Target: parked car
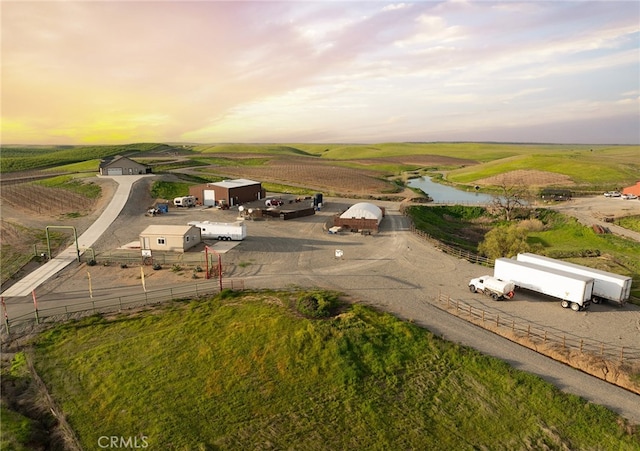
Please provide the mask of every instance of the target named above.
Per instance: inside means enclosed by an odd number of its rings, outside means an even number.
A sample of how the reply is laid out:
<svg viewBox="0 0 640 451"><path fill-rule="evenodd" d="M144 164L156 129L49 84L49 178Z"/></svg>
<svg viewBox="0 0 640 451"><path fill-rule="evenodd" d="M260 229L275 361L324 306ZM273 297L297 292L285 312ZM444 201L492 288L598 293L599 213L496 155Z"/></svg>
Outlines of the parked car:
<svg viewBox="0 0 640 451"><path fill-rule="evenodd" d="M608 191L610 192L605 192L604 195L606 197L621 197L621 193L616 191Z"/></svg>
<svg viewBox="0 0 640 451"><path fill-rule="evenodd" d="M621 197L622 199L629 200L633 200L638 199L638 196L634 194L630 193L628 194L622 194Z"/></svg>

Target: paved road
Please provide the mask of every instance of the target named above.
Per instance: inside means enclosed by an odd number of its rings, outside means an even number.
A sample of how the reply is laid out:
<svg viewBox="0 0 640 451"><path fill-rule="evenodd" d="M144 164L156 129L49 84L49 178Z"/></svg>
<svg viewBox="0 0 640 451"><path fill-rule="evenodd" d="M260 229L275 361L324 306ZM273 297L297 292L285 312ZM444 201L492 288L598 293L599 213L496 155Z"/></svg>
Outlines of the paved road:
<svg viewBox="0 0 640 451"><path fill-rule="evenodd" d="M111 177L118 183L118 187L111 201L97 220L93 223L91 227L78 237L78 249L74 244L14 284L1 294L5 297L20 297L29 295L32 291L72 263L98 240L103 233L108 229L127 203L133 184L147 175L126 175L126 176Z"/></svg>

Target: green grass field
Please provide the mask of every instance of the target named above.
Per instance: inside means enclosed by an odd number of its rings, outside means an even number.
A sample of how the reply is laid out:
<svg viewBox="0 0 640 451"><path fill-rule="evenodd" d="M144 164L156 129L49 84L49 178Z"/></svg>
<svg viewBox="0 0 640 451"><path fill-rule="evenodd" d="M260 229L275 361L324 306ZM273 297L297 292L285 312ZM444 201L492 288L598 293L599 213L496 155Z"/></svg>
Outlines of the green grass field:
<svg viewBox="0 0 640 451"><path fill-rule="evenodd" d="M173 147L165 144L143 143L139 144L101 146L4 146L0 147L1 162L0 173L7 173L19 171L31 171L90 161L118 155L126 155L133 156L152 151L156 152L173 150Z"/></svg>
<svg viewBox="0 0 640 451"><path fill-rule="evenodd" d="M322 144L197 144L184 147L155 143L133 144L117 146L3 146L0 150L2 157L0 172L4 173L57 167L62 170L83 171L95 166L96 170L100 158L117 155L126 155L132 158L146 159L149 154L165 153L169 155L177 153L193 160L193 165L211 164L224 165L231 154L241 156L235 163L249 157L243 164L260 164L265 161L265 156L281 157L288 156L304 157L382 171L394 175L404 171L421 169L412 164L393 164L386 162L376 165L370 162L364 165L356 160L374 160L378 158L424 155L454 157L479 163L457 168L450 166L447 181L455 183L468 184L480 179L519 169L534 169L568 175L582 189L594 188L600 191L603 187L620 186L635 183L640 171L640 146L568 145L504 143L442 143ZM185 166L184 162L169 164L164 170Z"/></svg>
<svg viewBox="0 0 640 451"><path fill-rule="evenodd" d="M34 344L35 365L86 449L95 449L100 435L145 436L150 449L381 449L601 449L636 450L640 445L640 431L625 426L625 422L609 410L563 393L541 379L516 370L501 361L445 341L416 326L359 305L343 306L326 319L307 319L296 308L297 292L223 293L223 297L175 304L149 312L103 319L99 316L57 327L41 335Z"/></svg>

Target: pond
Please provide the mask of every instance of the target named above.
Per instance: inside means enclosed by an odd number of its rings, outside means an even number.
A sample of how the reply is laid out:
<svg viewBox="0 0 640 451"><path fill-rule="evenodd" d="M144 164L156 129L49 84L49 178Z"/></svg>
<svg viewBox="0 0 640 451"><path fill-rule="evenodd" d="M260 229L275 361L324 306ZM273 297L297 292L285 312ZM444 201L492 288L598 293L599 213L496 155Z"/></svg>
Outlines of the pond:
<svg viewBox="0 0 640 451"><path fill-rule="evenodd" d="M492 195L485 194L473 191L464 191L448 186L433 182L430 177L411 178L407 183L409 187L422 190L426 194L427 194L437 203L450 203L473 204L486 204L492 202L494 198Z"/></svg>

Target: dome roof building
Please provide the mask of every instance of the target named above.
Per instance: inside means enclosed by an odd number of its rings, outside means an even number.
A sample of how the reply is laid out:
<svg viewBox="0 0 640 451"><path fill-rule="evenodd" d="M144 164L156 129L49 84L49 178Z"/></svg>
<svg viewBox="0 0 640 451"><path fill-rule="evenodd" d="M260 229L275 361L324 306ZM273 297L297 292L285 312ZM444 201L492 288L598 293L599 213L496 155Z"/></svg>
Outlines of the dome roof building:
<svg viewBox="0 0 640 451"><path fill-rule="evenodd" d="M338 217L335 218L334 225L354 231L378 232L379 226L384 216L384 210L373 204L365 202L360 202L352 206Z"/></svg>

